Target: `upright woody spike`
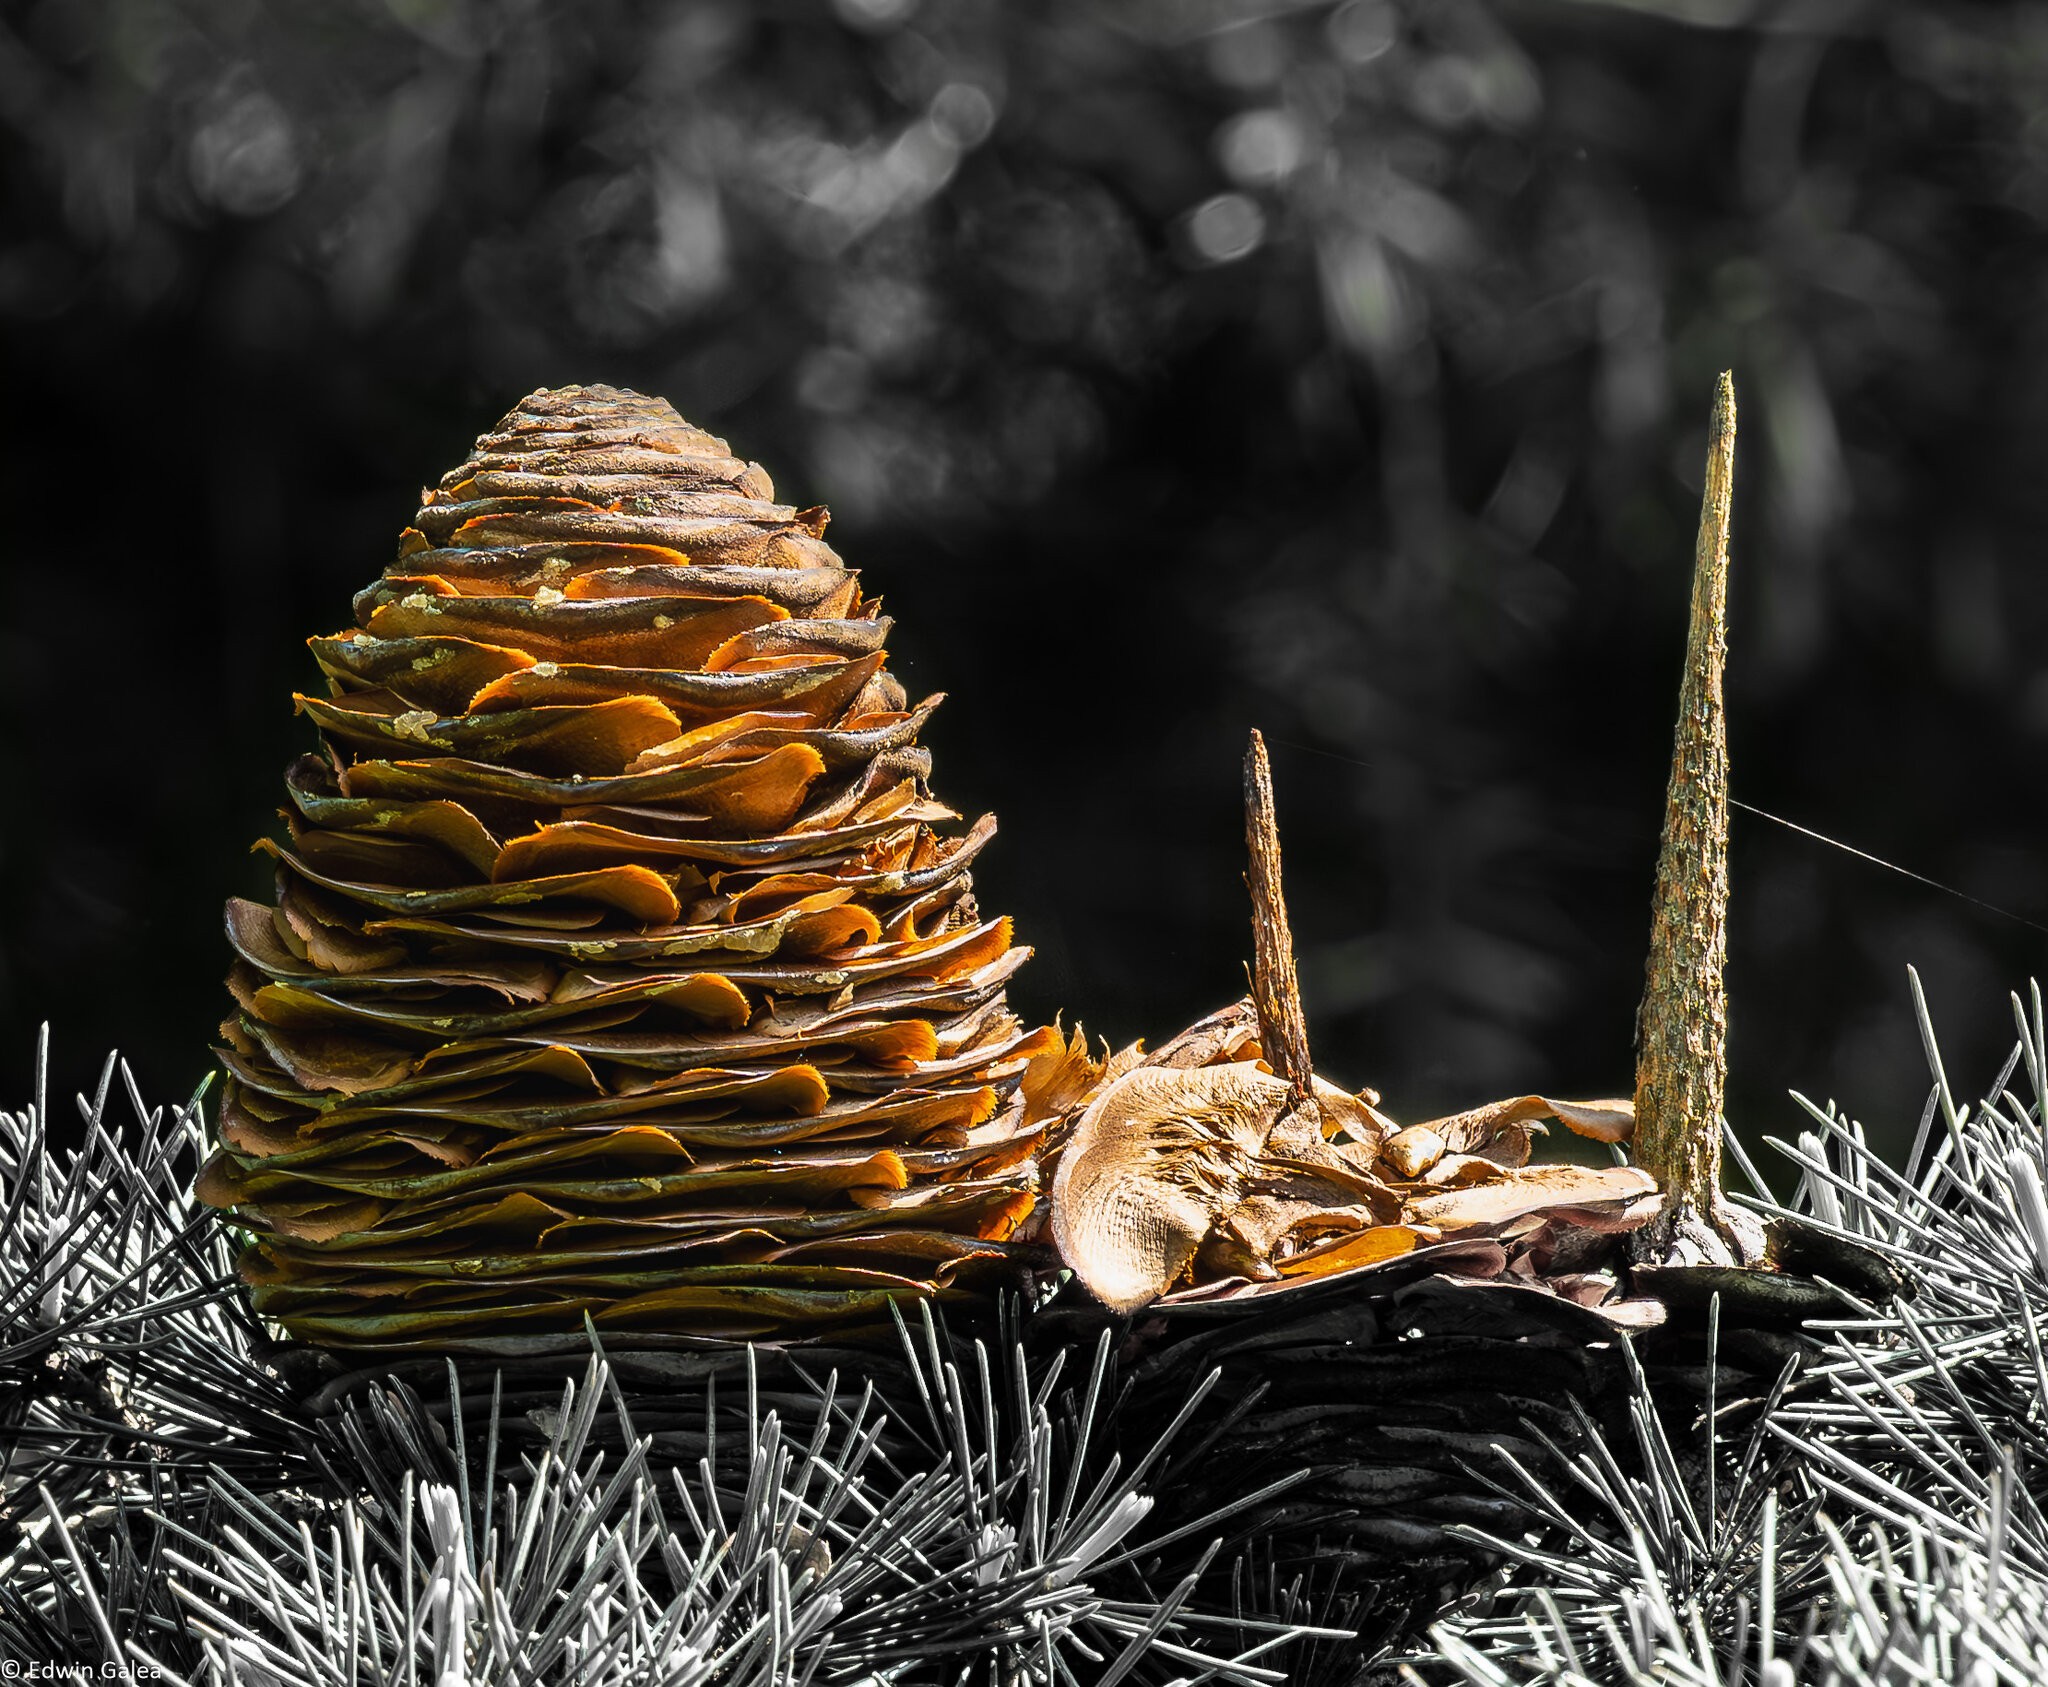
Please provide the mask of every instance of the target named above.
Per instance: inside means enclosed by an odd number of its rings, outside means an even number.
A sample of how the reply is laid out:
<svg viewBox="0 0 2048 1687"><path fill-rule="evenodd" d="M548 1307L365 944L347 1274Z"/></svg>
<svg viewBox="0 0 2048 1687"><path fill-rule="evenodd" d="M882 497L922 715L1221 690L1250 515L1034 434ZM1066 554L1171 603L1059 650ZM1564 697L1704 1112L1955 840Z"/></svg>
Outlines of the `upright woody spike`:
<svg viewBox="0 0 2048 1687"><path fill-rule="evenodd" d="M1299 993L1290 928L1281 883L1280 853L1270 767L1262 735L1253 729L1245 762L1244 779L1248 865L1246 877L1253 905L1254 963L1252 970L1252 994L1265 1062L1290 1084L1296 1105L1313 1101L1313 1076L1304 1014Z"/></svg>
<svg viewBox="0 0 2048 1687"><path fill-rule="evenodd" d="M1687 650L1657 874L1645 992L1639 1009L1634 1149L1636 1162L1663 1186L1667 1204L1662 1230L1667 1240L1691 1213L1719 1231L1722 1120L1726 1077L1726 920L1728 897L1728 762L1723 691L1728 557L1736 415L1732 375L1719 378L1710 430L1702 514L1697 538Z"/></svg>

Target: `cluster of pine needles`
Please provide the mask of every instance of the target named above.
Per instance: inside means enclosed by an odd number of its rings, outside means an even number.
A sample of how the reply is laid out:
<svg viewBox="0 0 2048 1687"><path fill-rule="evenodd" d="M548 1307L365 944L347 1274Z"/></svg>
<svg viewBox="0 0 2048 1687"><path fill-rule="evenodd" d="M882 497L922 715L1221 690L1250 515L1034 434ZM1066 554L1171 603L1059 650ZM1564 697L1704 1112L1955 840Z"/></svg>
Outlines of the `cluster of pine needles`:
<svg viewBox="0 0 2048 1687"><path fill-rule="evenodd" d="M116 1061L81 1109L83 1146L55 1151L46 1097L0 1119L0 1660L84 1679L452 1687L1002 1683L1392 1682L1713 1687L1932 1682L2027 1687L2048 1679L2048 1028L2038 990L2015 1008L2019 1044L1981 1101L1957 1104L1920 1002L1934 1084L1906 1167L1887 1165L1854 1122L1803 1101L1809 1127L1772 1146L1800 1168L1790 1211L1888 1257L1913 1292L1809 1327L1808 1357L1758 1396L1719 1398L1712 1358L1684 1400L1641 1378L1625 1438L1583 1420L1547 1476L1508 1462L1473 1474L1474 1492L1513 1502L1517 1526L1474 1537L1501 1566L1405 1648L1370 1655L1343 1620L1359 1603L1337 1576L1281 1575L1225 1513L1167 1530L1151 1525L1152 1491L1201 1392L1159 1438L1127 1446L1110 1346L1027 1356L1019 1341L952 1338L927 1319L905 1325L889 1391L828 1371L794 1394L746 1370L696 1401L631 1396L599 1346L546 1407L449 1363L436 1399L412 1377L352 1390L316 1410L235 1287L232 1233L190 1193L203 1142L199 1105L150 1109ZM1759 1213L1783 1212L1739 1143L1730 1144Z"/></svg>
<svg viewBox="0 0 2048 1687"><path fill-rule="evenodd" d="M1629 1448L1608 1446L1591 1427L1568 1454L1572 1485L1562 1492L1529 1476L1515 1485L1533 1523L1526 1536L1496 1541L1508 1566L1499 1582L1430 1630L1435 1657L1409 1664L1412 1679L1487 1687L1613 1683L1636 1687L1903 1686L1908 1683L2035 1687L2048 1677L2048 1376L2042 1333L2048 1314L2048 1030L2038 986L2013 1007L2019 1038L2004 1069L1975 1106L1955 1101L1916 976L1912 990L1934 1082L1904 1169L1886 1163L1856 1123L1795 1094L1810 1127L1769 1145L1800 1168L1792 1207L1807 1220L1886 1255L1912 1287L1889 1306L1864 1305L1835 1285L1856 1315L1807 1325L1823 1346L1795 1381L1790 1369L1761 1401L1708 1401L1690 1424L1657 1413L1639 1388ZM1728 1142L1758 1212L1781 1211L1740 1143Z"/></svg>

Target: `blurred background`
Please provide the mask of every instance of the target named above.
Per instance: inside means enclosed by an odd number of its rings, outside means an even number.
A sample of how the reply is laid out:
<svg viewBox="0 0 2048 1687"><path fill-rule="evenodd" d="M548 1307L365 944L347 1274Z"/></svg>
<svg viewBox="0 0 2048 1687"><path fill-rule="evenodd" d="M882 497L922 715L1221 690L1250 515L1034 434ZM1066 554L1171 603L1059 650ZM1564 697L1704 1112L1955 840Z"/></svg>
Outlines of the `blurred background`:
<svg viewBox="0 0 2048 1687"><path fill-rule="evenodd" d="M1921 968L1959 1090L1989 1082L2010 1041L2005 993L2043 970L2048 920L2048 584L2038 557L2048 509L2048 5L1842 0L835 0L9 0L0 6L0 493L8 534L0 661L0 1092L27 1095L34 1026L54 1022L59 1086L78 1088L117 1044L156 1098L192 1087L224 1003L220 901L268 884L247 842L270 824L285 760L311 736L288 700L315 677L302 639L340 627L429 482L529 388L602 379L662 394L835 518L830 538L889 604L906 684L951 695L933 731L938 795L1004 821L979 885L1040 952L1014 999L1109 1037L1159 1039L1240 991L1247 939L1238 771L1249 726L1272 740L1290 892L1318 1063L1412 1118L1516 1092L1627 1093L1712 377L1732 366L1742 406L1730 688L1735 795L2013 912L2006 919L1745 814L1735 816L1731 1115L1752 1139L1798 1126L1788 1086L1909 1133L1926 1089L1904 967Z"/></svg>

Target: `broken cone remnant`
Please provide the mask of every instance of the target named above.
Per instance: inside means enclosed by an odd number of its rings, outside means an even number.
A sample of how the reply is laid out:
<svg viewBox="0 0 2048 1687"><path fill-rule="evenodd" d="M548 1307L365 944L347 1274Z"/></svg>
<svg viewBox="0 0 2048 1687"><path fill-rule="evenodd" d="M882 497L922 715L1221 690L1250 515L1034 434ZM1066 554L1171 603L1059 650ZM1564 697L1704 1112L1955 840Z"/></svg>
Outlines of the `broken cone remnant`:
<svg viewBox="0 0 2048 1687"><path fill-rule="evenodd" d="M1292 1100L1292 1090L1260 1058L1259 1016L1249 999L1211 1016L1149 1057L1120 1055L1077 1118L1062 1150L1052 1193L1052 1225L1061 1257L1105 1307L1127 1313L1154 1301L1264 1293L1286 1282L1364 1267L1454 1237L1494 1237L1545 1263L1570 1254L1569 1233L1576 1229L1602 1234L1636 1228L1658 1209L1656 1184L1637 1168L1530 1164L1531 1139L1548 1117L1606 1141L1626 1132L1627 1101L1561 1102L1530 1095L1401 1130L1380 1111L1373 1091L1352 1095L1318 1078L1315 1091L1331 1135Z"/></svg>
<svg viewBox="0 0 2048 1687"><path fill-rule="evenodd" d="M1251 997L1202 1021L1148 1057L1135 1048L1110 1060L1060 1147L1052 1194L1052 1231L1063 1260L1106 1308L1127 1313L1152 1302L1264 1293L1292 1281L1364 1269L1455 1235L1496 1237L1514 1246L1516 1259L1545 1266L1573 1252L1562 1237L1573 1228L1603 1234L1637 1227L1657 1210L1656 1183L1634 1167L1529 1166L1531 1138L1547 1117L1604 1142L1624 1140L1633 1122L1628 1101L1558 1102L1532 1094L1403 1130L1379 1111L1375 1092L1348 1093L1313 1076L1283 897L1270 770L1261 737L1254 732L1246 762L1245 799L1255 946Z"/></svg>
<svg viewBox="0 0 2048 1687"><path fill-rule="evenodd" d="M241 1264L259 1310L300 1338L340 1345L575 1340L587 1314L600 1330L771 1337L885 1313L891 1296L927 1296L1006 1264L1006 1242L1035 1205L1035 1148L1046 1116L1093 1078L1083 1049L1008 1012L1003 985L1028 953L975 905L967 867L995 830L992 816L964 830L929 794L919 732L937 697L912 707L885 665L889 621L821 536L826 514L775 504L768 476L656 400L603 387L531 394L425 500L386 575L356 598L357 628L310 642L329 694L299 698L324 745L289 768L274 903L229 903L233 963L220 1136L200 1191L254 1233Z"/></svg>
<svg viewBox="0 0 2048 1687"><path fill-rule="evenodd" d="M1728 894L1728 761L1723 693L1729 540L1736 419L1732 376L1721 374L1713 411L1691 595L1687 651L1658 864L1646 982L1638 1020L1635 1157L1666 1189L1672 1221L1693 1213L1713 1222L1718 1218L1727 1021L1724 975Z"/></svg>

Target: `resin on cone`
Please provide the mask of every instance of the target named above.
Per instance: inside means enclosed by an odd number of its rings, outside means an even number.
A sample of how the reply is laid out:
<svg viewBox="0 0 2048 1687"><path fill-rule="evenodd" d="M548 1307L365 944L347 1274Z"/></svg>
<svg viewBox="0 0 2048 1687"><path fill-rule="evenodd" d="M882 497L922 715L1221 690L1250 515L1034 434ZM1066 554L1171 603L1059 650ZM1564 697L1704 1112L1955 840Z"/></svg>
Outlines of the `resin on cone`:
<svg viewBox="0 0 2048 1687"><path fill-rule="evenodd" d="M1090 1075L1080 1042L1020 1026L1003 994L1026 951L974 904L968 865L994 832L993 816L965 828L929 794L919 732L939 698L911 706L885 664L889 621L822 537L826 513L775 504L768 476L653 398L596 386L533 393L430 491L384 577L357 597L355 629L310 642L330 695L298 697L324 744L288 769L273 904L234 900L220 1143L200 1187L252 1234L241 1264L258 1310L298 1338L330 1345L548 1349L595 1329L647 1337L783 1338L885 1318L891 1299L965 1292L1013 1270L1014 1237L1033 1217L1042 1126Z"/></svg>

